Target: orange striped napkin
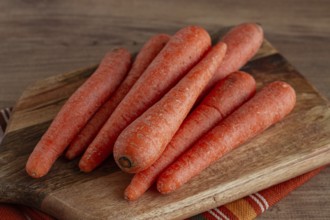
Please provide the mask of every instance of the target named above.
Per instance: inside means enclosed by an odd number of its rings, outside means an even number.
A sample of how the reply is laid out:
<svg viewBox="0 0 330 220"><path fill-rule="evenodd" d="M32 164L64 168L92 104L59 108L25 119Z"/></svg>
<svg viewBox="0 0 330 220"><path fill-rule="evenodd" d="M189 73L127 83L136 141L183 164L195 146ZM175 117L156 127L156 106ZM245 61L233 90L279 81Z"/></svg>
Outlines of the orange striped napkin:
<svg viewBox="0 0 330 220"><path fill-rule="evenodd" d="M282 183L278 184L256 193L250 195L240 199L189 218L191 220L244 220L253 219L268 209L290 193L292 191L300 186L319 173L324 167L321 167L317 169ZM49 220L53 220L54 218L34 209L20 205L0 204L0 219L3 220ZM1 142L6 126L9 120L11 110L10 108L0 109L0 142Z"/></svg>
<svg viewBox="0 0 330 220"><path fill-rule="evenodd" d="M246 220L253 219L265 211L285 197L292 191L300 186L319 173L319 172L326 167L321 167L312 171L279 184L273 186L261 191L232 202L216 208L210 210L190 218L190 220L203 220L201 219L210 220L242 220Z"/></svg>

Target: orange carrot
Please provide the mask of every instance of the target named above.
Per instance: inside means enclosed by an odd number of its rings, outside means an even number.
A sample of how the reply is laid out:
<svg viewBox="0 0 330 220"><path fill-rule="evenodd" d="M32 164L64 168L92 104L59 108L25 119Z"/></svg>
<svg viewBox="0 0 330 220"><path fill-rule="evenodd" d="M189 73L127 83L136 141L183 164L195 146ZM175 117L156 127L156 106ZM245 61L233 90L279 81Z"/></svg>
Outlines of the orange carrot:
<svg viewBox="0 0 330 220"><path fill-rule="evenodd" d="M165 34L157 34L148 40L142 48L138 54L133 64L131 69L125 79L118 88L109 99L95 114L89 121L86 125L75 138L70 145L67 151L65 156L69 159L73 159L83 153L83 152L88 146L109 117L120 102L125 96L140 76L151 62L162 49L171 37Z"/></svg>
<svg viewBox="0 0 330 220"><path fill-rule="evenodd" d="M201 172L224 155L249 139L255 136L283 118L294 108L296 97L295 92L291 86L283 82L278 81L270 84L263 89L247 102L221 122L209 132L196 142L196 144L181 156L162 173L160 175L157 182L157 187L158 191L164 194L169 193L177 189L192 178Z"/></svg>
<svg viewBox="0 0 330 220"><path fill-rule="evenodd" d="M79 87L76 91L67 101L56 116L46 132L36 146L29 158L26 165L26 170L29 175L35 178L41 177L48 173L49 170L57 158L62 154L65 149L81 129L82 129L89 119L108 98L111 93L117 88L127 72L131 63L131 57L129 52L125 49L116 49L106 55L103 59L97 70L86 81L83 85Z"/></svg>
<svg viewBox="0 0 330 220"><path fill-rule="evenodd" d="M210 93L206 96L199 106L186 118L158 160L147 169L140 172L135 175L128 186L125 191L125 198L128 200L136 200L155 182L158 176L166 167L172 163L197 140L220 121L253 95L255 91L255 80L249 74L242 72L234 72L224 79L217 83Z"/></svg>
<svg viewBox="0 0 330 220"><path fill-rule="evenodd" d="M220 42L210 50L208 54L183 78L159 101L146 111L126 128L119 136L114 146L113 152L115 160L119 167L125 172L134 173L144 170L151 166L160 156L191 109L198 97L214 74L221 63L226 51L226 45Z"/></svg>
<svg viewBox="0 0 330 220"><path fill-rule="evenodd" d="M209 34L202 28L194 26L189 26L178 31L169 41L163 49L152 62L117 107L87 149L79 163L80 169L85 172L89 172L99 165L112 153L114 143L123 129L139 116L147 109L156 102L185 74L198 62L210 47L211 43Z"/></svg>
<svg viewBox="0 0 330 220"><path fill-rule="evenodd" d="M244 23L234 27L227 33L222 37L221 41L227 43L227 52L222 64L217 71L205 90L206 91L202 94L206 94L217 82L225 77L229 74L240 69L242 67L254 56L259 49L263 41L263 30L260 25L253 23Z"/></svg>

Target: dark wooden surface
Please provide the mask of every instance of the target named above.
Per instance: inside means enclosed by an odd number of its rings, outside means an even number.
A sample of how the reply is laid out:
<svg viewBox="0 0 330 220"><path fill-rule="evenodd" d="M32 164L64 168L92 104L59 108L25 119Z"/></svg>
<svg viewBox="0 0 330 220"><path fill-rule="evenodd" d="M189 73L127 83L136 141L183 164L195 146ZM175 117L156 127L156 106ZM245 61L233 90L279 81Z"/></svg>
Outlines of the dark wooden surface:
<svg viewBox="0 0 330 220"><path fill-rule="evenodd" d="M26 87L37 79L91 65L97 63L106 51L117 45L126 46L132 50L137 50L145 39L155 33L161 32L172 33L179 28L188 24L199 24L211 31L226 26L233 25L247 21L255 21L262 24L267 38L325 97L330 98L330 62L328 62L330 50L330 18L329 13L330 1L262 1L196 1L187 3L187 1L87 1L83 0L69 1L21 0L2 0L0 4L0 62L0 107L13 105ZM330 219L330 193L330 169L328 168L261 216L260 219Z"/></svg>

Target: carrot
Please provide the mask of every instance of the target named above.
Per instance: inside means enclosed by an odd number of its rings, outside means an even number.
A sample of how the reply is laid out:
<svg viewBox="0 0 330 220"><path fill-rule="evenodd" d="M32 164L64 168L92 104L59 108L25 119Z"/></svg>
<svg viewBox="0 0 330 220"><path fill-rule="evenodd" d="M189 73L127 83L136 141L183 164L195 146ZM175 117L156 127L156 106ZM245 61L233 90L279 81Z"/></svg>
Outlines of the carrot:
<svg viewBox="0 0 330 220"><path fill-rule="evenodd" d="M142 171L149 167L158 159L193 106L196 100L211 78L220 64L225 54L226 46L224 43L220 42L210 50L204 58L183 78L159 101L146 111L126 128L119 136L114 146L113 152L115 160L119 167L125 172L134 173Z"/></svg>
<svg viewBox="0 0 330 220"><path fill-rule="evenodd" d="M227 33L222 37L221 41L227 44L227 50L226 55L223 61L223 64L219 67L214 76L207 86L205 90L204 95L220 80L227 76L229 74L240 69L242 67L254 56L259 49L262 44L263 40L263 30L260 25L253 23L244 23L234 27Z"/></svg>
<svg viewBox="0 0 330 220"><path fill-rule="evenodd" d="M129 52L125 49L116 49L106 55L97 69L86 81L83 85L78 88L67 101L56 116L46 132L36 146L28 159L26 166L26 170L29 175L35 178L41 177L48 173L48 172L55 161L63 152L76 135L82 129L89 119L106 100L113 91L117 88L127 72L131 63L131 57Z"/></svg>
<svg viewBox="0 0 330 220"><path fill-rule="evenodd" d="M157 34L148 40L142 48L138 54L133 64L131 69L125 79L118 88L108 100L95 114L89 121L86 125L75 138L71 143L67 151L65 156L69 159L73 159L83 153L83 152L88 146L92 141L116 107L125 96L140 76L151 62L162 49L171 37L165 34Z"/></svg>
<svg viewBox="0 0 330 220"><path fill-rule="evenodd" d="M171 87L198 62L210 47L211 41L209 34L202 28L195 26L190 26L180 30L172 36L168 43L152 62L117 107L113 113L101 129L95 138L86 150L79 164L80 169L85 172L91 171L99 165L112 153L114 143L121 132L128 125L162 97Z"/></svg>
<svg viewBox="0 0 330 220"><path fill-rule="evenodd" d="M197 140L220 121L253 95L255 91L255 80L249 74L242 72L234 72L224 79L217 83L210 93L206 96L199 106L186 118L158 160L147 169L135 174L133 178L124 193L127 200L136 200L155 182L158 176L166 167L172 163Z"/></svg>
<svg viewBox="0 0 330 220"><path fill-rule="evenodd" d="M201 172L206 168L219 159L226 153L232 150L249 139L255 136L263 131L273 124L277 122L290 113L294 106L296 97L295 92L291 86L283 82L278 81L272 83L267 86L216 126L209 132L196 142L196 144L181 156L162 173L160 175L157 182L157 187L158 191L164 194L169 193L177 189L192 178Z"/></svg>

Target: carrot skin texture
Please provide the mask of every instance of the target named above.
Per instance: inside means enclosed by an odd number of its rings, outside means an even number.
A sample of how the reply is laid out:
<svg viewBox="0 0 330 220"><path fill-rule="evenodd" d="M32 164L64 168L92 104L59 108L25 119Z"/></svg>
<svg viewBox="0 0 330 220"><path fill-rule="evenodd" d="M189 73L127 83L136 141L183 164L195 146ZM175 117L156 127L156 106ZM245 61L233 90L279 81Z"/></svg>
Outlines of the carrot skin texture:
<svg viewBox="0 0 330 220"><path fill-rule="evenodd" d="M126 199L131 201L136 200L146 191L147 191L156 180L159 174L168 166L172 163L197 140L209 130L238 107L252 96L254 95L256 84L252 76L246 73L237 71L229 75L229 76L217 83L210 93L206 96L199 106L186 118L158 160L147 169L135 174L124 193Z"/></svg>
<svg viewBox="0 0 330 220"><path fill-rule="evenodd" d="M220 42L212 48L200 62L185 76L159 101L146 111L126 128L119 136L115 143L113 152L116 163L124 172L135 173L144 170L151 166L160 156L188 114L198 97L214 74L216 70L219 66L225 54L226 46L224 43ZM122 163L123 158L126 162Z"/></svg>
<svg viewBox="0 0 330 220"><path fill-rule="evenodd" d="M221 122L205 135L191 148L186 152L175 162L168 167L159 177L157 181L157 188L160 193L167 194L177 189L192 178L197 175L228 152L232 150L249 139L255 136L263 131L273 124L284 118L294 107L296 99L295 91L288 83L277 81L268 85L247 102Z"/></svg>
<svg viewBox="0 0 330 220"><path fill-rule="evenodd" d="M157 34L149 39L141 49L136 58L133 64L131 69L124 80L118 88L108 100L95 114L89 121L86 125L75 138L71 143L65 155L69 159L73 159L78 156L81 155L88 146L92 141L107 120L118 105L141 75L156 56L163 48L170 38L170 36L165 34Z"/></svg>
<svg viewBox="0 0 330 220"><path fill-rule="evenodd" d="M215 74L213 78L207 86L205 90L205 93L211 89L218 81L224 78L229 74L240 69L242 67L256 54L262 44L263 40L263 30L261 26L257 24L253 23L243 23L232 28L222 37L221 41L227 44L227 52L222 65L218 69Z"/></svg>
<svg viewBox="0 0 330 220"><path fill-rule="evenodd" d="M113 147L116 140L119 135L126 127L146 110L156 102L185 74L199 61L211 45L211 40L207 31L202 28L195 26L189 26L180 30L174 35L171 38L167 44L163 49L156 57L141 76L118 106L99 132L93 141L86 150L79 164L80 169L85 172L90 172L102 163L113 151Z"/></svg>
<svg viewBox="0 0 330 220"><path fill-rule="evenodd" d="M106 54L96 71L75 91L63 106L52 122L48 129L42 137L31 154L26 165L26 171L31 177L38 178L46 175L55 161L63 152L69 144L90 118L107 99L112 92L117 88L125 76L131 64L131 54L125 49L117 49Z"/></svg>

